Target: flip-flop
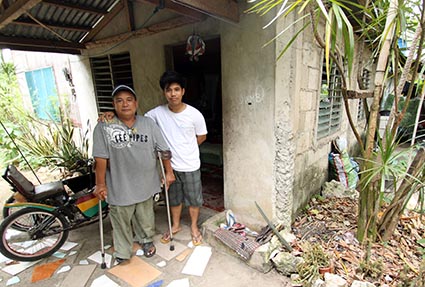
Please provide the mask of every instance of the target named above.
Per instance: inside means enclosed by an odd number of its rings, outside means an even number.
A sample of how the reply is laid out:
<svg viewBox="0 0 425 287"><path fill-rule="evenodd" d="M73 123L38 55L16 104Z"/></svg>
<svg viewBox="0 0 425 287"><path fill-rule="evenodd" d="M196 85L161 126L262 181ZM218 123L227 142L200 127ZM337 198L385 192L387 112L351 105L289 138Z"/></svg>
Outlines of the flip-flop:
<svg viewBox="0 0 425 287"><path fill-rule="evenodd" d="M203 238L201 233L199 233L196 237L192 232L191 236L192 234L192 242L194 246L197 246L202 244L202 240Z"/></svg>
<svg viewBox="0 0 425 287"><path fill-rule="evenodd" d="M166 231L163 235L160 240L161 243L166 244L170 242L171 238L169 231ZM173 236L181 231L181 228L177 230L172 232Z"/></svg>

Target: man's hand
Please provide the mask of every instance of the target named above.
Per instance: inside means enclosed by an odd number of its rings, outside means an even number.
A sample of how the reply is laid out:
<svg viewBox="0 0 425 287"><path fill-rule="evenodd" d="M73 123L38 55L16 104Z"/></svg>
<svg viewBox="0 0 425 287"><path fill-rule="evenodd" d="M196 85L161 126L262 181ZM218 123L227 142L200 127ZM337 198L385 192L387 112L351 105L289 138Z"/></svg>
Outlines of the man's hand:
<svg viewBox="0 0 425 287"><path fill-rule="evenodd" d="M167 185L165 185L169 188L170 185L174 182L175 182L176 178L175 177L174 172L170 171L172 172L166 172L166 177Z"/></svg>
<svg viewBox="0 0 425 287"><path fill-rule="evenodd" d="M99 122L106 122L106 123L111 121L115 116L114 112L108 111L106 112L105 112L101 114L99 114L98 121Z"/></svg>
<svg viewBox="0 0 425 287"><path fill-rule="evenodd" d="M100 185L96 185L94 192L93 192L96 197L100 200L104 200L108 197L107 196L108 191L106 185L102 184Z"/></svg>

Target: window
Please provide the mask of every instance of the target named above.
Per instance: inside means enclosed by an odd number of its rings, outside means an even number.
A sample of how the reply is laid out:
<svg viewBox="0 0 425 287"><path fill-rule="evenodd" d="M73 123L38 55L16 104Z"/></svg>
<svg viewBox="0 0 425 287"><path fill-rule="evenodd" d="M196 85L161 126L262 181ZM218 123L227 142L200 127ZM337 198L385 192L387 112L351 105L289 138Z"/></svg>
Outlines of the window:
<svg viewBox="0 0 425 287"><path fill-rule="evenodd" d="M329 77L329 84L327 80L326 70L326 66L327 65L323 64L320 96L319 111L318 119L317 136L318 139L323 138L335 132L339 129L341 120L342 109L343 101L342 103L341 80L341 76L337 70L335 64L332 65Z"/></svg>
<svg viewBox="0 0 425 287"><path fill-rule="evenodd" d="M361 79L363 84L363 88L367 90L370 88L370 71L366 69L363 69L362 73L362 77ZM358 110L357 117L357 121L359 121L365 118L365 112L364 108L363 99L359 99L358 104Z"/></svg>
<svg viewBox="0 0 425 287"><path fill-rule="evenodd" d="M46 68L25 72L25 76L30 95L31 100L34 111L38 118L45 120L51 120L58 121L60 120L59 111L59 100L56 87L56 84L52 67Z"/></svg>
<svg viewBox="0 0 425 287"><path fill-rule="evenodd" d="M91 67L95 90L97 106L99 112L109 111L113 109L111 93L114 87L121 84L127 85L133 88L133 82L131 68L130 53L123 53L121 54L116 54L98 57L94 57L90 58Z"/></svg>

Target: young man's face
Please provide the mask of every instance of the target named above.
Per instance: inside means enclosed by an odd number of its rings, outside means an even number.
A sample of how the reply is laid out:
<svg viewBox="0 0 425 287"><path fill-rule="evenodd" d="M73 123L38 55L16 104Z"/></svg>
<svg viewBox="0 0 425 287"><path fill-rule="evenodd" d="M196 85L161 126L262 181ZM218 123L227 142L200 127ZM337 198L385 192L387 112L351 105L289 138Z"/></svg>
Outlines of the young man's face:
<svg viewBox="0 0 425 287"><path fill-rule="evenodd" d="M176 83L173 83L164 89L164 94L166 98L169 105L171 106L175 106L181 104L183 95L184 95L185 91L185 89L180 86L180 85Z"/></svg>
<svg viewBox="0 0 425 287"><path fill-rule="evenodd" d="M127 118L132 117L136 114L137 108L138 106L137 101L133 94L127 91L120 91L122 92L118 92L118 94L114 96L113 101L113 105L115 110L118 117L119 118Z"/></svg>

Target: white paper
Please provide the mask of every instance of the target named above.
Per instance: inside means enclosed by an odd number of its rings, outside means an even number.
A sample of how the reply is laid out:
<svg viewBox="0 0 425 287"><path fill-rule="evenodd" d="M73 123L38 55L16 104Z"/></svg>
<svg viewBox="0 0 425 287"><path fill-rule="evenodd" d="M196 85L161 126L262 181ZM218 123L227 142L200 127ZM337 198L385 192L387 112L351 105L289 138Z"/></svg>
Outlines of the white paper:
<svg viewBox="0 0 425 287"><path fill-rule="evenodd" d="M174 280L167 285L167 287L190 287L189 279L187 278L182 278L184 279Z"/></svg>
<svg viewBox="0 0 425 287"><path fill-rule="evenodd" d="M166 262L165 261L161 261L156 264L158 267L165 267L166 266Z"/></svg>
<svg viewBox="0 0 425 287"><path fill-rule="evenodd" d="M69 271L71 268L71 267L72 266L66 265L62 267L57 271L57 274Z"/></svg>
<svg viewBox="0 0 425 287"><path fill-rule="evenodd" d="M144 251L142 249L138 249L136 252L136 255L139 256L143 256L144 255Z"/></svg>
<svg viewBox="0 0 425 287"><path fill-rule="evenodd" d="M7 262L7 261L11 261L12 260L6 257L2 254L0 252L0 263Z"/></svg>
<svg viewBox="0 0 425 287"><path fill-rule="evenodd" d="M63 250L68 251L78 245L78 243L70 242L65 242L64 245L62 245L60 249Z"/></svg>
<svg viewBox="0 0 425 287"><path fill-rule="evenodd" d="M15 276L11 278L7 281L6 286L12 285L20 282L20 281L19 277Z"/></svg>
<svg viewBox="0 0 425 287"><path fill-rule="evenodd" d="M98 251L88 257L88 259L93 261L101 265L102 261L101 251ZM105 254L105 261L107 268L110 268L111 264L112 256L106 253Z"/></svg>
<svg viewBox="0 0 425 287"><path fill-rule="evenodd" d="M4 267L2 270L7 273L14 276L26 269L34 265L40 261L36 261L34 262L19 262L18 264L14 264Z"/></svg>
<svg viewBox="0 0 425 287"><path fill-rule="evenodd" d="M80 260L79 263L81 265L87 265L90 263L88 261L84 259L85 260Z"/></svg>
<svg viewBox="0 0 425 287"><path fill-rule="evenodd" d="M75 251L72 251L67 255L71 256L77 253L77 251L73 250Z"/></svg>
<svg viewBox="0 0 425 287"><path fill-rule="evenodd" d="M182 271L183 274L199 276L202 276L205 269L208 263L212 253L212 251L211 247L207 246L197 246L192 253L185 266Z"/></svg>
<svg viewBox="0 0 425 287"><path fill-rule="evenodd" d="M92 285L91 283L90 287L120 287L120 285L119 285L112 280L108 277L105 275L103 275L93 280Z"/></svg>

